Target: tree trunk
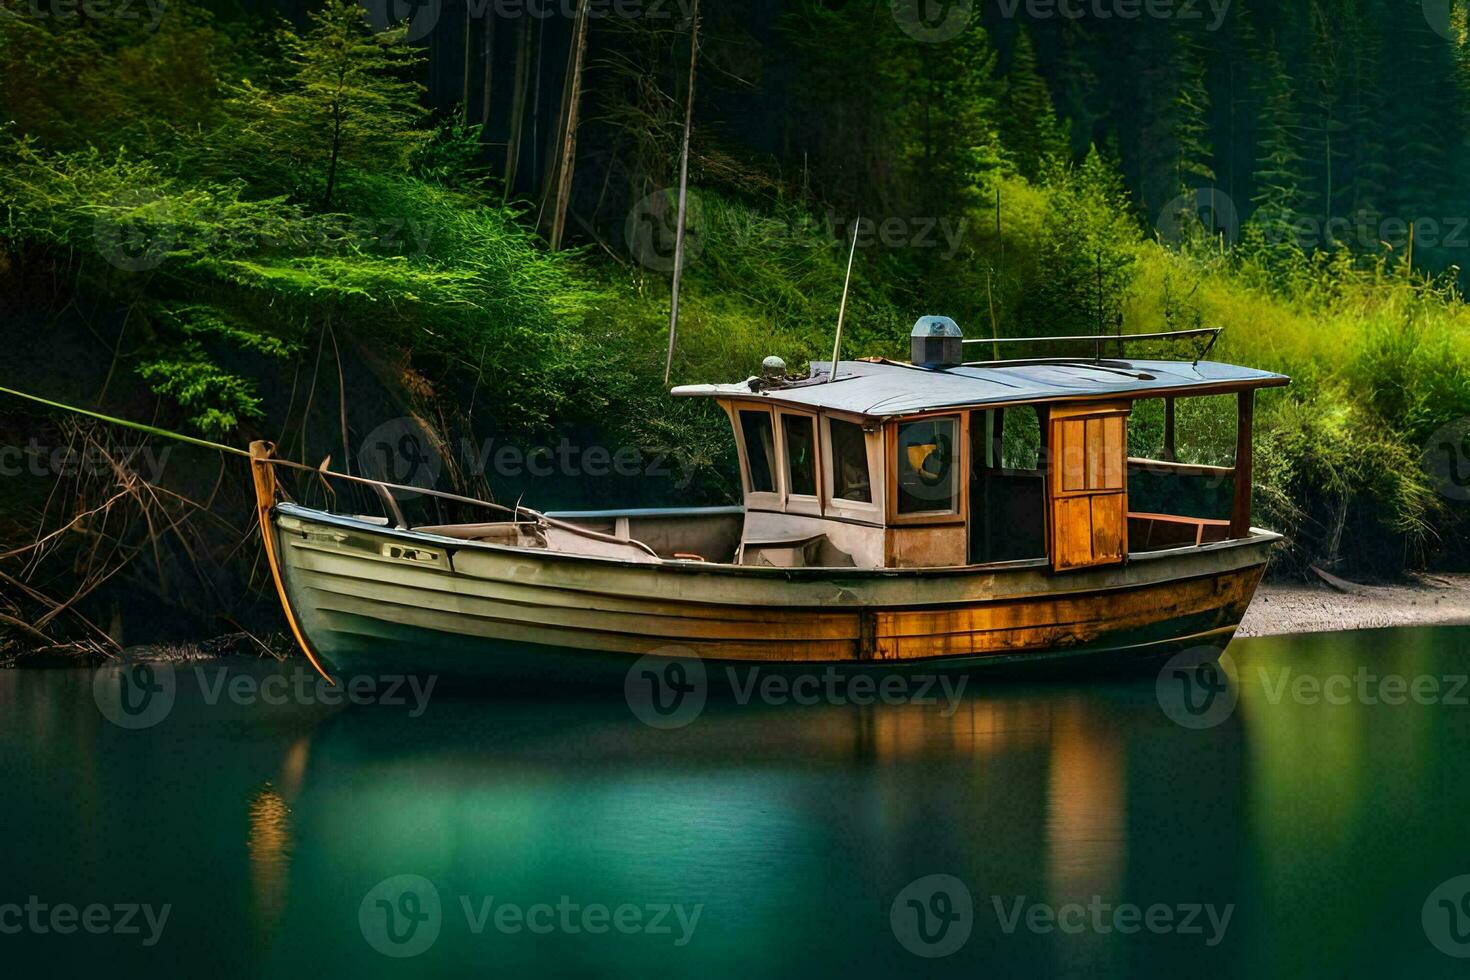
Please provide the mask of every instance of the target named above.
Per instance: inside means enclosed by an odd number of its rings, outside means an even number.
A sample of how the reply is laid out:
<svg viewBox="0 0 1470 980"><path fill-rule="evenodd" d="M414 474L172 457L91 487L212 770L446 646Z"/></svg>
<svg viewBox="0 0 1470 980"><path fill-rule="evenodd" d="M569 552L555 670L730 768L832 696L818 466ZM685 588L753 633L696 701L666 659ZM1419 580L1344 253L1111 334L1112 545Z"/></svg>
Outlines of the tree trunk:
<svg viewBox="0 0 1470 980"><path fill-rule="evenodd" d="M522 148L521 143L525 118L527 87L531 63L530 50L531 18L523 17L519 25L515 69L514 91L510 115L504 178L505 196L507 200L513 194Z"/></svg>
<svg viewBox="0 0 1470 980"><path fill-rule="evenodd" d="M564 93L558 152L552 163L552 171L556 176L549 230L549 246L553 252L560 249L570 197L576 147L576 136L581 89L581 80L587 30L587 10L590 0L579 0L568 62L568 73ZM548 181L548 192L553 190L552 182Z"/></svg>
<svg viewBox="0 0 1470 980"><path fill-rule="evenodd" d="M323 209L330 210L335 186L335 182L341 143L341 112L334 109L334 124L330 155L328 177L324 196Z"/></svg>
<svg viewBox="0 0 1470 980"><path fill-rule="evenodd" d="M487 4L484 11L483 40L483 56L482 123L481 141L485 141L489 128L492 105L493 60L496 25L497 21L493 5Z"/></svg>
<svg viewBox="0 0 1470 980"><path fill-rule="evenodd" d="M472 11L468 0L466 0L465 7L464 30L462 100L463 112L468 120L473 57L472 53L473 25Z"/></svg>

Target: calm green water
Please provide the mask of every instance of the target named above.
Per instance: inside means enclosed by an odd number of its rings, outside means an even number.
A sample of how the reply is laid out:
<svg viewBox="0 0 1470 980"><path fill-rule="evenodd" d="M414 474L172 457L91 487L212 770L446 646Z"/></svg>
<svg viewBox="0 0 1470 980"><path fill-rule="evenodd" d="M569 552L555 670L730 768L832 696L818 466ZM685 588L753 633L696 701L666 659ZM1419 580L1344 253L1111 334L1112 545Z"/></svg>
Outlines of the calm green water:
<svg viewBox="0 0 1470 980"><path fill-rule="evenodd" d="M105 718L91 671L0 673L0 962L53 975L334 976L897 976L1465 976L1470 955L1470 898L1470 795L1470 630L1442 629L1246 641L1232 646L1229 687L1213 689L1193 674L1107 683L967 689L957 704L710 704L687 726L666 731L642 724L621 698L512 704L434 697L416 718L410 704L331 707L296 694L267 705L250 692L277 667L227 668L235 694L216 688L218 667L174 669L171 705L161 717Z"/></svg>

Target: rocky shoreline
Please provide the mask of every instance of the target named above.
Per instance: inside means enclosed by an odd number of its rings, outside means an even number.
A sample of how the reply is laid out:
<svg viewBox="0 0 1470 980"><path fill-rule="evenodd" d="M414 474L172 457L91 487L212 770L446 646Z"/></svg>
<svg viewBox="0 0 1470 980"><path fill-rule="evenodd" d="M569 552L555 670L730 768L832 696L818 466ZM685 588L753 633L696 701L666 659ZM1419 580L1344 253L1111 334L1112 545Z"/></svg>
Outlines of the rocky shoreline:
<svg viewBox="0 0 1470 980"><path fill-rule="evenodd" d="M1237 636L1244 637L1415 626L1470 625L1470 573L1415 574L1403 582L1379 585L1364 585L1334 579L1332 584L1294 584L1266 583L1260 587Z"/></svg>

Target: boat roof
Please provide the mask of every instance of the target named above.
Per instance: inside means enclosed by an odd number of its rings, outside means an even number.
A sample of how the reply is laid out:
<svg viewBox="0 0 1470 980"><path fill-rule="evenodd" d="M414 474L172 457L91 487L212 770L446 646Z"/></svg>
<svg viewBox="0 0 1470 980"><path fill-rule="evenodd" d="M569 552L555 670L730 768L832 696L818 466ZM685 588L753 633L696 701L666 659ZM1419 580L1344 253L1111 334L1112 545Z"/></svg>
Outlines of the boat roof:
<svg viewBox="0 0 1470 980"><path fill-rule="evenodd" d="M1172 394L1206 395L1289 384L1288 376L1218 362L1104 359L1055 359L994 362L936 369L892 360L839 361L836 379L828 383L831 362L813 361L809 379L772 385L757 378L733 384L686 385L674 388L671 394L776 403L809 410L822 409L877 418L890 418L961 407L1114 398L1159 397Z"/></svg>

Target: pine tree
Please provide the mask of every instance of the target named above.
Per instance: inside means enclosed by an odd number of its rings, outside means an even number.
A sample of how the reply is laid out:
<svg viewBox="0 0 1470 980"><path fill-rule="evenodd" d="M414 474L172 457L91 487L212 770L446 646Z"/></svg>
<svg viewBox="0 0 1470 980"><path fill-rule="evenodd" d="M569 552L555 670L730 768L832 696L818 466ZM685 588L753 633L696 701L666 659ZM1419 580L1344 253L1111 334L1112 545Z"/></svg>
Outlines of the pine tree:
<svg viewBox="0 0 1470 980"><path fill-rule="evenodd" d="M985 178L1005 165L998 125L1001 85L995 80L997 56L983 27L973 22L954 39L921 45L893 28L883 56L879 101L892 152L904 190L901 207L911 215L961 215L979 203Z"/></svg>
<svg viewBox="0 0 1470 980"><path fill-rule="evenodd" d="M1028 294L1018 315L1027 329L1058 334L1111 334L1117 329L1132 272L1139 232L1131 214L1127 189L1116 164L1093 146L1080 165L1056 161L1046 174L1048 193L1038 265L1043 275Z"/></svg>
<svg viewBox="0 0 1470 980"><path fill-rule="evenodd" d="M1052 78L1059 116L1066 120L1072 156L1080 156L1093 144L1095 124L1105 113L1098 76L1088 60L1088 52L1093 46L1082 19L1066 19L1059 26L1060 44Z"/></svg>
<svg viewBox="0 0 1470 980"><path fill-rule="evenodd" d="M429 135L415 125L425 116L419 102L423 87L407 77L423 59L417 48L405 43L407 27L401 25L375 34L367 24L362 7L352 0L326 0L322 10L311 12L305 34L286 27L278 35L290 73L281 87L267 89L245 81L233 103L245 118L243 142L252 142L278 157L314 168L323 184L319 205L330 210L343 165L354 165L376 170L404 169Z"/></svg>
<svg viewBox="0 0 1470 980"><path fill-rule="evenodd" d="M1346 76L1346 95L1342 104L1342 170L1332 205L1334 213L1347 216L1355 226L1380 212L1391 170L1382 136L1383 123L1386 118L1385 81L1382 76L1382 38L1369 18L1371 9L1358 11L1344 30L1348 57Z"/></svg>
<svg viewBox="0 0 1470 980"><path fill-rule="evenodd" d="M1232 202L1247 202L1252 194L1251 178L1256 162L1255 151L1257 119L1260 113L1260 87L1257 69L1259 43L1252 14L1246 0L1235 0L1230 9L1229 19L1224 27L1220 50L1222 65L1221 86L1214 100L1222 118L1221 140L1217 154L1217 174L1222 190Z"/></svg>
<svg viewBox="0 0 1470 980"><path fill-rule="evenodd" d="M1311 0L1308 11L1311 34L1310 56L1306 62L1302 87L1302 143L1305 160L1313 176L1316 187L1308 196L1318 218L1325 224L1333 215L1336 201L1341 191L1344 148L1345 85L1350 55L1352 12L1352 0L1334 0L1330 10L1319 0Z"/></svg>
<svg viewBox="0 0 1470 980"><path fill-rule="evenodd" d="M1301 124L1290 77L1278 51L1272 46L1266 50L1263 68L1263 117L1261 121L1258 161L1255 176L1256 193L1253 199L1257 209L1251 220L1271 246L1285 246L1293 240L1296 226L1306 201L1303 185L1303 159L1299 151Z"/></svg>
<svg viewBox="0 0 1470 980"><path fill-rule="evenodd" d="M1069 156L1070 150L1066 125L1059 122L1047 84L1038 73L1035 51L1028 31L1023 27L1018 33L1009 69L1005 75L1005 92L1001 104L1000 135L1007 154L1022 175L1033 180L1037 178L1051 158Z"/></svg>
<svg viewBox="0 0 1470 980"><path fill-rule="evenodd" d="M1210 98L1206 82L1206 71L1202 52L1191 34L1179 33L1175 50L1175 68L1178 81L1178 91L1173 109L1172 133L1177 152L1176 183L1181 190L1212 185L1217 177L1212 165L1213 153L1210 146Z"/></svg>

